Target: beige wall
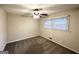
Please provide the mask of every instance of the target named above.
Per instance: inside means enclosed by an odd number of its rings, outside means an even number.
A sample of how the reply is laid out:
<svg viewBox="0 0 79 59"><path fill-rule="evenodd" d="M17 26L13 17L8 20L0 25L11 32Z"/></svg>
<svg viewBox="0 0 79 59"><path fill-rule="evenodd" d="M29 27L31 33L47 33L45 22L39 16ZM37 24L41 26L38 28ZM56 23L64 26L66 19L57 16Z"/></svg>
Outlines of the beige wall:
<svg viewBox="0 0 79 59"><path fill-rule="evenodd" d="M16 41L21 40L32 37L38 36L39 34L39 32L38 21L34 19L31 17L23 17L19 15L9 14L8 15L8 43Z"/></svg>
<svg viewBox="0 0 79 59"><path fill-rule="evenodd" d="M7 28L5 27L7 27L6 14L3 9L0 8L0 51L3 51L6 45L7 35Z"/></svg>
<svg viewBox="0 0 79 59"><path fill-rule="evenodd" d="M40 36L42 36L48 39L61 45L70 49L79 53L79 10L74 10L76 11L70 11L66 12L65 10L65 12L61 12L59 13L53 14L47 18L41 20L40 23ZM43 25L44 20L51 19L56 17L65 16L66 15L70 15L70 31L64 32L66 31L55 30L49 29L45 29ZM52 39L49 39L49 37L52 37Z"/></svg>

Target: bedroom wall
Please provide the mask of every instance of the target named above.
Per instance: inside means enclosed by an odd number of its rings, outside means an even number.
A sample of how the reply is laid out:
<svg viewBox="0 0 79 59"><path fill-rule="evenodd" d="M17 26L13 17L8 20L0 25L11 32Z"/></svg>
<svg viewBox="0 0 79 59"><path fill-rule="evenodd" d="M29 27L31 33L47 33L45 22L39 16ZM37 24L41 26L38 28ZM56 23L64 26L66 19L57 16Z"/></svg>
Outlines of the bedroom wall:
<svg viewBox="0 0 79 59"><path fill-rule="evenodd" d="M79 24L79 10L73 10L75 11L70 10L72 11L67 11L61 12L54 14L53 14L47 18L45 18L41 19L40 24L40 36L44 37L52 41L61 45L74 51L78 53L79 53L79 26L78 28ZM65 32L67 31L56 30L50 29L45 29L43 25L44 21L44 20L51 19L56 17L65 16L66 15L70 15L70 28L69 26L70 31ZM49 39L49 37L52 37L52 39Z"/></svg>
<svg viewBox="0 0 79 59"><path fill-rule="evenodd" d="M20 40L26 39L32 37L38 36L39 34L39 29L38 24L39 26L38 21L39 20L36 20L31 17L23 17L19 15L12 14L8 14L8 42L7 40L8 43Z"/></svg>
<svg viewBox="0 0 79 59"><path fill-rule="evenodd" d="M6 21L7 17L6 19L6 14L4 10L1 8L0 9L0 51L3 51L6 45L7 35L7 19Z"/></svg>

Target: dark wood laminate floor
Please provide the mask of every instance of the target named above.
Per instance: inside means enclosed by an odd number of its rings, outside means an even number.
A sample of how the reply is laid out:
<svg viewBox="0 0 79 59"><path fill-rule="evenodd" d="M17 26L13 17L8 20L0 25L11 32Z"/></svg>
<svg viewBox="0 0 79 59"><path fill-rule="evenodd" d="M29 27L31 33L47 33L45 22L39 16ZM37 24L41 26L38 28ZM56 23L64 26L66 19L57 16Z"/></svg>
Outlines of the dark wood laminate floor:
<svg viewBox="0 0 79 59"><path fill-rule="evenodd" d="M9 51L10 54L76 54L76 53L59 45L46 39L42 37L38 36L38 37L31 38L20 41L19 41L12 43L7 44L5 48L5 51Z"/></svg>

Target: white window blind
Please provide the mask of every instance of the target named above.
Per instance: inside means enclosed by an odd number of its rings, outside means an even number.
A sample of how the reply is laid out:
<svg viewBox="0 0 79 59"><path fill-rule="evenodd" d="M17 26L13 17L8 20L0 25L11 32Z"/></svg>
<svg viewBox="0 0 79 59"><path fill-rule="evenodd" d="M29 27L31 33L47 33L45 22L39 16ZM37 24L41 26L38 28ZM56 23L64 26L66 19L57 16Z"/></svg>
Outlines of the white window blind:
<svg viewBox="0 0 79 59"><path fill-rule="evenodd" d="M68 17L59 17L61 18L50 19L45 21L44 23L44 27L48 29L52 29L63 30L68 30Z"/></svg>

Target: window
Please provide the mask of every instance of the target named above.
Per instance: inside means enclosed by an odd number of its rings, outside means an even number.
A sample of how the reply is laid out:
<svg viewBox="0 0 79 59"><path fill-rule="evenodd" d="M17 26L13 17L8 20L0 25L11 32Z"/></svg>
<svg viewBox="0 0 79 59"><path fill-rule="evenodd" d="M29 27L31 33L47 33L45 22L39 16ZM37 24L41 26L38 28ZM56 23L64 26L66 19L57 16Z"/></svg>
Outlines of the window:
<svg viewBox="0 0 79 59"><path fill-rule="evenodd" d="M44 24L45 28L47 28L51 29L52 27L51 20L46 20Z"/></svg>
<svg viewBox="0 0 79 59"><path fill-rule="evenodd" d="M68 17L62 17L58 18L47 20L44 22L44 27L48 29L52 29L63 30L68 30Z"/></svg>

